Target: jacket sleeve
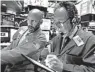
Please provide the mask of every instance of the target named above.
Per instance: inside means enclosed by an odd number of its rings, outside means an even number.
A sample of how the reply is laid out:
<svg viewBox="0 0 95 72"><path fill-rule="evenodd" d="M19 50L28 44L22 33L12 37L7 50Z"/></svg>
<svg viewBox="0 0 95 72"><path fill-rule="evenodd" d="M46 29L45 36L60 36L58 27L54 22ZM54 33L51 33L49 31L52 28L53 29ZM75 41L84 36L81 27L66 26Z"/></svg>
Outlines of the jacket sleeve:
<svg viewBox="0 0 95 72"><path fill-rule="evenodd" d="M12 46L14 41L18 36L18 32L23 28L19 28L15 34L13 36L12 40L13 40L9 46L3 48L2 51L4 50L8 50L12 49Z"/></svg>
<svg viewBox="0 0 95 72"><path fill-rule="evenodd" d="M14 42L11 42L11 44L8 46L3 48L2 51L6 50L4 51L9 50L12 48L12 44Z"/></svg>
<svg viewBox="0 0 95 72"><path fill-rule="evenodd" d="M79 65L69 64L63 63L64 67L63 66L63 72L64 72L65 69L65 71L74 72L95 72L95 36L91 36L87 42L86 47L85 45L86 49L85 52L86 50L86 52L82 59L84 64Z"/></svg>
<svg viewBox="0 0 95 72"><path fill-rule="evenodd" d="M56 48L57 45L56 42L61 42L57 40L59 37L60 36L54 36L56 37L52 38L50 46L51 50L51 52L54 52Z"/></svg>
<svg viewBox="0 0 95 72"><path fill-rule="evenodd" d="M37 42L30 41L32 42L28 42L22 45L17 46L17 47L10 50L6 50L5 52L5 50L1 52L1 64L5 64L10 63L14 64L20 61L24 60L24 59L21 55L21 53L25 55L27 55L31 54L31 53L36 51L40 48L43 48L45 46L46 40L45 36L42 34L40 34L37 40L35 41Z"/></svg>

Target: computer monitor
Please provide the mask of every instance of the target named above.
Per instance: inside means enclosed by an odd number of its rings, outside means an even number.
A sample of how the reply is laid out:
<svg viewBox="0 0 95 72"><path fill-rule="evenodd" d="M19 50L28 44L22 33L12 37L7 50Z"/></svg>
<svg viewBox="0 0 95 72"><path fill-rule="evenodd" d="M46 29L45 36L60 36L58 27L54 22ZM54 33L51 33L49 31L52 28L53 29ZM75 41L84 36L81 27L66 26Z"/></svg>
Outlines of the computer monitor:
<svg viewBox="0 0 95 72"><path fill-rule="evenodd" d="M1 36L1 43L12 42L12 38L15 33L17 30L16 28L6 27L1 27L0 38Z"/></svg>
<svg viewBox="0 0 95 72"><path fill-rule="evenodd" d="M10 42L10 29L5 27L1 27L0 38L1 36L1 43L6 42Z"/></svg>

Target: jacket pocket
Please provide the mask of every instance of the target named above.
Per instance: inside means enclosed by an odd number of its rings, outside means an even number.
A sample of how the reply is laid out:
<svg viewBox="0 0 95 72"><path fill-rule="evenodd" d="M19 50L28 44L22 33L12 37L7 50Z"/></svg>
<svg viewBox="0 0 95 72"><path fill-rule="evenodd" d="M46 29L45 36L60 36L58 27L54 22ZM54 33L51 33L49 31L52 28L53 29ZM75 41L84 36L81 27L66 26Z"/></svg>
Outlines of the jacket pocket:
<svg viewBox="0 0 95 72"><path fill-rule="evenodd" d="M66 54L65 59L66 57L66 63L70 64L74 64L81 65L82 63L82 58L78 56L70 54Z"/></svg>

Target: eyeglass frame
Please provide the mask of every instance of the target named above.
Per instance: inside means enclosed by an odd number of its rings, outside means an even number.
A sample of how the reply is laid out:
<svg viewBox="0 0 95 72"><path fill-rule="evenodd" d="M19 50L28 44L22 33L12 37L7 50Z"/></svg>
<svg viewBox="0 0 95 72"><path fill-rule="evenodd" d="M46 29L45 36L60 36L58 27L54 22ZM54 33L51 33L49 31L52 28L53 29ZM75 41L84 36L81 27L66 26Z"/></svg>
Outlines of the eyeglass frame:
<svg viewBox="0 0 95 72"><path fill-rule="evenodd" d="M63 26L63 24L69 20L71 18L69 18L63 22L59 21L53 24L55 24L58 28L59 26L59 28ZM54 22L55 22L55 21L54 20Z"/></svg>

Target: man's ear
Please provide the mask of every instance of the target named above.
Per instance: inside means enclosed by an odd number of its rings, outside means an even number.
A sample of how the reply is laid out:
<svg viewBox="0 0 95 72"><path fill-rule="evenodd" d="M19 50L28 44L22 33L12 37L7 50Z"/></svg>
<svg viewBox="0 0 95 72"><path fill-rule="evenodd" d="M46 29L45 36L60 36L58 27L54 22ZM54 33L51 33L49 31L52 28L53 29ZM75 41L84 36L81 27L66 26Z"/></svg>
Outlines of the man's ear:
<svg viewBox="0 0 95 72"><path fill-rule="evenodd" d="M43 22L43 20L40 20L40 24L44 23Z"/></svg>

